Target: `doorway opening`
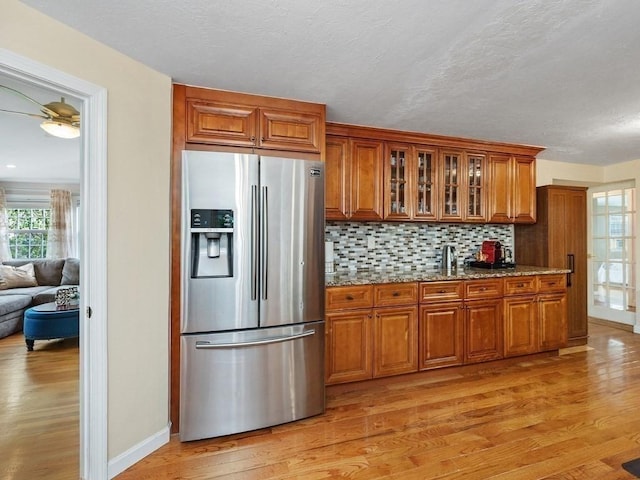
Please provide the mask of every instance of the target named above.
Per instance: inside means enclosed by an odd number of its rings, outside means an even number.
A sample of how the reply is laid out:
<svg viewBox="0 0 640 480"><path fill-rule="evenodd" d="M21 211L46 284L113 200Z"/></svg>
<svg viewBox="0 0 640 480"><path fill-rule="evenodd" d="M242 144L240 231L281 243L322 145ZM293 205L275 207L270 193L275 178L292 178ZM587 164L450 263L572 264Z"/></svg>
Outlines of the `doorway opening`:
<svg viewBox="0 0 640 480"><path fill-rule="evenodd" d="M82 101L81 116L83 120L81 138L81 158L80 195L83 200L80 217L80 276L83 288L80 300L80 357L80 477L88 480L107 478L107 333L106 324L107 312L106 295L107 287L106 228L107 208L106 177L107 147L106 137L107 97L106 89L7 50L0 48L0 74L75 97Z"/></svg>
<svg viewBox="0 0 640 480"><path fill-rule="evenodd" d="M630 325L634 325L636 308L635 294L636 290L636 260L635 243L636 191L634 182L630 181L589 188L590 243L591 258L589 260L589 301L588 316Z"/></svg>

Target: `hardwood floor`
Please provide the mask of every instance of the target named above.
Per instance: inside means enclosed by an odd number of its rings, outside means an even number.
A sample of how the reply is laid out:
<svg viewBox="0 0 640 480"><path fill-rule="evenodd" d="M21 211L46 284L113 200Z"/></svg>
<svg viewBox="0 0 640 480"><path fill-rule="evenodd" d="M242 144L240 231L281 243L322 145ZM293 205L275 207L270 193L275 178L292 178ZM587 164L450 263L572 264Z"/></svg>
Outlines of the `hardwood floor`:
<svg viewBox="0 0 640 480"><path fill-rule="evenodd" d="M0 340L0 478L4 480L33 480L37 479L58 480L78 479L79 475L79 358L78 339L35 341L35 351L27 353L22 332Z"/></svg>
<svg viewBox="0 0 640 480"><path fill-rule="evenodd" d="M115 478L119 480L288 479L350 478L355 479L394 479L607 480L636 478L620 468L621 463L640 456L640 417L637 413L640 396L640 335L591 323L589 346L566 349L561 356L538 356L424 373L353 385L329 387L325 415L256 432L182 444L175 436L168 444ZM36 352L27 353L21 333L0 341L0 478L13 480L40 479L78 479L78 341L36 342Z"/></svg>
<svg viewBox="0 0 640 480"><path fill-rule="evenodd" d="M118 476L116 480L209 479L319 479L334 478L367 479L463 479L467 480L588 479L607 480L636 478L621 468L622 463L640 456L640 336L622 330L592 324L589 345L563 350L559 356L542 355L459 368L441 370L355 385L335 386L328 389L326 414L313 418L256 432L181 444L176 437L154 453Z"/></svg>

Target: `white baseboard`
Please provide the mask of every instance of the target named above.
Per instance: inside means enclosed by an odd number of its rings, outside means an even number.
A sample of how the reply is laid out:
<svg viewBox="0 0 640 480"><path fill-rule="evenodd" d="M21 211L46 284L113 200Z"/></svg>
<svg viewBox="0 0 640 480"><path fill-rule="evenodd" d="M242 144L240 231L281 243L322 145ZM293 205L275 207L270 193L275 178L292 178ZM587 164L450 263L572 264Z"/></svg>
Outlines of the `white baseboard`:
<svg viewBox="0 0 640 480"><path fill-rule="evenodd" d="M153 452L165 444L169 442L170 436L170 424L160 431L135 445L128 450L108 461L108 478L111 479Z"/></svg>
<svg viewBox="0 0 640 480"><path fill-rule="evenodd" d="M640 324L635 324L633 327L633 332L637 334L640 334Z"/></svg>

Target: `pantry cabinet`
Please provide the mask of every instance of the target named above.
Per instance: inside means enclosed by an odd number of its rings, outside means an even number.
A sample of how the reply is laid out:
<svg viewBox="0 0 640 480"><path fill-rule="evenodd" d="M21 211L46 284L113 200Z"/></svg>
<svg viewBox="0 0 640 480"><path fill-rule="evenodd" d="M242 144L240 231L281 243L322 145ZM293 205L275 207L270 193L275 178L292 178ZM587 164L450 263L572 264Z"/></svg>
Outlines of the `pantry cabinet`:
<svg viewBox="0 0 640 480"><path fill-rule="evenodd" d="M566 276L567 304L567 341L569 346L586 344L588 337L587 298L587 221L586 188L580 187L550 185L537 188L537 202L538 222L533 225L517 225L514 230L515 249L515 259L518 264L536 265L570 269L572 271Z"/></svg>

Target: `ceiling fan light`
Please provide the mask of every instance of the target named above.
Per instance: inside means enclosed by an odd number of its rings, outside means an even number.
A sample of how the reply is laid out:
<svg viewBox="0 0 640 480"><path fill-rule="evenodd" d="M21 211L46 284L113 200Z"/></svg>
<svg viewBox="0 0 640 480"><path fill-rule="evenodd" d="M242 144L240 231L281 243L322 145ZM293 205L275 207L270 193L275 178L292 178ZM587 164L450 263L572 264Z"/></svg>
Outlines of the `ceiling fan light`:
<svg viewBox="0 0 640 480"><path fill-rule="evenodd" d="M51 135L56 137L68 139L75 138L79 137L80 133L80 129L77 127L61 121L53 120L46 120L41 123L41 128Z"/></svg>

